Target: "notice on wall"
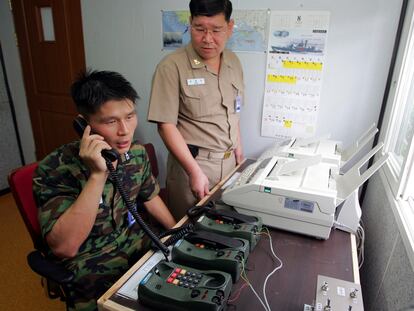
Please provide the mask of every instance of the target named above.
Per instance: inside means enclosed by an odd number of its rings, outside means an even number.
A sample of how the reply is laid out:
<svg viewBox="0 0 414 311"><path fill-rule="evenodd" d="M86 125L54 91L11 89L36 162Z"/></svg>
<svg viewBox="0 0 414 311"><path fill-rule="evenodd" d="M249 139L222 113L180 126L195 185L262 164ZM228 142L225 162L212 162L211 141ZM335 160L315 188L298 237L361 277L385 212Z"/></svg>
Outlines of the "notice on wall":
<svg viewBox="0 0 414 311"><path fill-rule="evenodd" d="M265 88L262 121L261 135L275 138L284 139L291 137L310 137L315 135L316 125L319 107L321 89L329 21L329 12L323 11L272 11L270 18Z"/></svg>

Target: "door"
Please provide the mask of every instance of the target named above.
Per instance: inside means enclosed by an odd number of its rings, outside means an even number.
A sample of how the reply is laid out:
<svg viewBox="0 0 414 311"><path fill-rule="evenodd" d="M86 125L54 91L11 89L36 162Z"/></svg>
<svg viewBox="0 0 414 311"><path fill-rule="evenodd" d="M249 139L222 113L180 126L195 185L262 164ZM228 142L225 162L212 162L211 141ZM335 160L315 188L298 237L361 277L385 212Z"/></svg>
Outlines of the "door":
<svg viewBox="0 0 414 311"><path fill-rule="evenodd" d="M15 113L6 71L1 42L0 43L0 133L2 133L0 141L0 150L2 150L0 161L0 195L6 192L9 187L7 180L8 174L14 169L23 165L23 155L17 130L16 124Z"/></svg>
<svg viewBox="0 0 414 311"><path fill-rule="evenodd" d="M85 63L82 26L80 0L12 0L12 7L19 51L23 69L23 73L28 105L35 142L36 156L38 161L57 147L78 138L72 127L72 121L77 112L70 96L70 85L80 71L85 68Z"/></svg>

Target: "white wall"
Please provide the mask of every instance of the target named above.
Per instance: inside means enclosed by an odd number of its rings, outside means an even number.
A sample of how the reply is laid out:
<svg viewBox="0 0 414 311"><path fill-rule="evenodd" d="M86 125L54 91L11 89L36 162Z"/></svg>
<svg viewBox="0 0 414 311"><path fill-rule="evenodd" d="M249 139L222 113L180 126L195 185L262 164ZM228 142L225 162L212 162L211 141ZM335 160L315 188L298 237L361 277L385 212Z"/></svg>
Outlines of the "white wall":
<svg viewBox="0 0 414 311"><path fill-rule="evenodd" d="M330 133L332 138L342 141L346 147L361 135L370 124L377 122L387 77L402 1L372 0L361 1L357 0L342 1L336 0L291 1L271 0L233 0L233 9L310 10L325 10L331 13L328 37L326 64L324 74L317 130L317 135ZM119 71L131 81L141 97L138 107L140 125L136 134L137 138L144 142L153 142L157 151L161 171L160 180L164 180L166 150L156 130L156 125L147 123L146 119L152 75L157 64L169 51L161 51L161 10L172 10L187 9L189 0L177 0L173 1L161 0L125 0L121 2L109 0L82 0L83 23L86 59L86 64L92 68ZM266 55L252 53L237 53L242 63L245 77L247 105L241 113L242 135L246 157L257 157L273 140L260 136L262 106L264 85Z"/></svg>
<svg viewBox="0 0 414 311"><path fill-rule="evenodd" d="M7 76L14 105L16 116L25 162L30 163L35 161L35 148L30 118L28 110L25 91L23 82L22 69L14 35L15 32L12 13L10 10L8 0L0 0L0 39L3 50L4 57ZM1 152L5 152L3 149Z"/></svg>

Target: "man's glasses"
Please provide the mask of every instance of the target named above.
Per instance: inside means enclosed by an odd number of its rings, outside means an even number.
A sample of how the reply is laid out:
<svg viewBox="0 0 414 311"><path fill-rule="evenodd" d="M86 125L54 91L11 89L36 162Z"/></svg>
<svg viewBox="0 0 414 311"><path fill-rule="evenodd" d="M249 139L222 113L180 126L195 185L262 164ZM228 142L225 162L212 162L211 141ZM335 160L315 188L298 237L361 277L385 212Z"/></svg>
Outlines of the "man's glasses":
<svg viewBox="0 0 414 311"><path fill-rule="evenodd" d="M191 28L191 29L195 35L200 36L205 36L208 34L209 34L213 37L219 38L220 37L224 37L227 32L227 29L223 27L221 28L209 29L197 26L193 27L192 25Z"/></svg>

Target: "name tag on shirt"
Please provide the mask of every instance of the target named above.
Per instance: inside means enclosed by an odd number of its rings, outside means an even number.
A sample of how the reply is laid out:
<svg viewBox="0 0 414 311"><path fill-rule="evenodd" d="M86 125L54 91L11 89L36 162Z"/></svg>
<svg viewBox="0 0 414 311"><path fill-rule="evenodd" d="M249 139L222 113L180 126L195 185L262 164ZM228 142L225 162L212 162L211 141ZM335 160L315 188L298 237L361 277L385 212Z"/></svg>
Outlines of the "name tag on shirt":
<svg viewBox="0 0 414 311"><path fill-rule="evenodd" d="M240 112L241 110L242 101L242 97L239 95L237 95L235 101L235 110L236 112Z"/></svg>
<svg viewBox="0 0 414 311"><path fill-rule="evenodd" d="M189 86L200 85L204 85L205 83L205 79L203 78L196 78L194 79L187 79L187 85Z"/></svg>
<svg viewBox="0 0 414 311"><path fill-rule="evenodd" d="M128 227L131 227L136 221L136 220L130 212L128 210L128 216L127 214L128 218Z"/></svg>

